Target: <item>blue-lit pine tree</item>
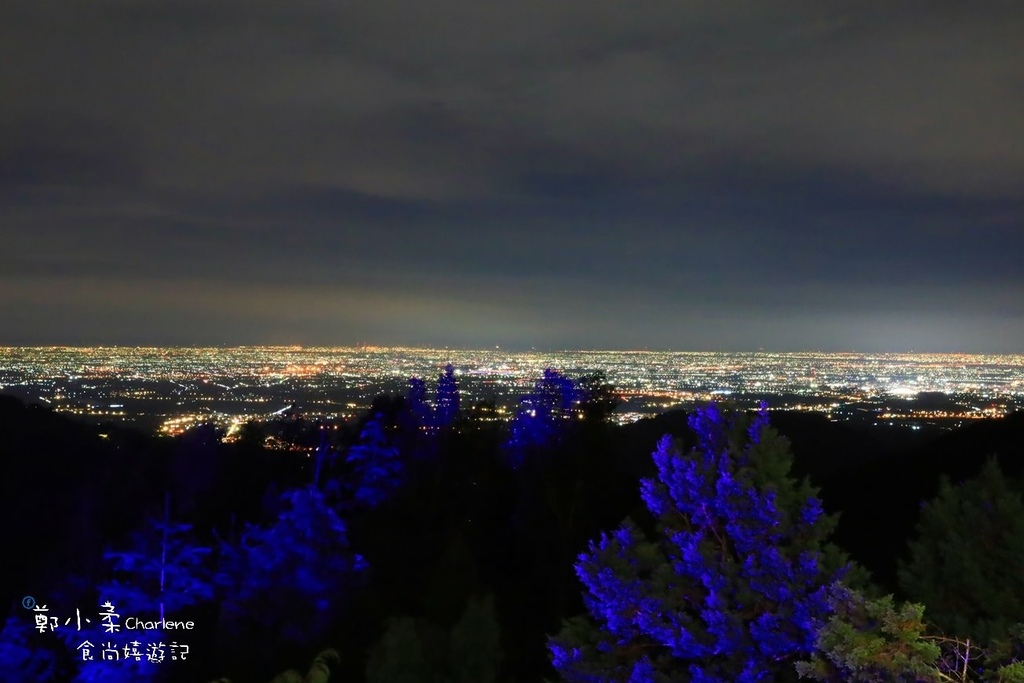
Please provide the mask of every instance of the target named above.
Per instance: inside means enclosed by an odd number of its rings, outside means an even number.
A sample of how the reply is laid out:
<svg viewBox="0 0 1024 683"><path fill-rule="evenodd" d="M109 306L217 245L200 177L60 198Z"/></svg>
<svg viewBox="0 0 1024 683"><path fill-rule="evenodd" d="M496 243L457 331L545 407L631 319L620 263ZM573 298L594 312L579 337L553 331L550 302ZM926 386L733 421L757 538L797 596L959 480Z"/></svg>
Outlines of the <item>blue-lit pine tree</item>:
<svg viewBox="0 0 1024 683"><path fill-rule="evenodd" d="M584 393L574 380L549 367L536 382L533 391L521 397L518 409L509 426L509 437L505 447L512 467L519 467L529 453L555 445L561 430L566 427L566 421L573 416L574 409L578 409L584 397Z"/></svg>
<svg viewBox="0 0 1024 683"><path fill-rule="evenodd" d="M795 677L795 661L810 654L815 646L816 626L829 612L827 589L837 577L823 567L821 548L833 526L810 485L788 478L791 458L786 441L769 428L764 410L752 421L741 414L724 414L715 403L693 414L689 423L697 437L697 448L682 454L667 436L653 453L658 477L641 481L642 498L657 523L657 535L652 541L629 519L616 532L604 535L578 558L577 573L585 587L584 602L590 615L571 618L550 642L554 666L569 683L748 683Z"/></svg>
<svg viewBox="0 0 1024 683"><path fill-rule="evenodd" d="M101 681L106 683L155 681L167 679L169 661L177 657L188 658L188 643L178 643L174 634L159 628L130 631L123 628L125 616L130 615L152 621L187 621L189 610L212 600L214 596L213 569L211 565L211 549L199 544L193 536L190 525L172 522L170 514L170 496L166 495L162 520L148 519L143 528L132 534L130 544L126 550L105 553L105 557L112 565L114 578L98 586L99 603L109 603L119 617L110 621L123 627L116 632L108 632L98 618L98 611L92 611L91 623L86 624L84 614L80 623L82 630L62 630L61 635L73 651L86 641L92 643L96 653L93 661L82 661L75 683L91 683ZM107 644L118 653L104 660L102 654ZM150 647L162 643L162 648Z"/></svg>
<svg viewBox="0 0 1024 683"><path fill-rule="evenodd" d="M359 507L376 507L386 501L405 481L405 464L402 460L400 450L390 442L386 431L385 416L378 413L365 423L359 439L350 449L346 460L350 468L349 495L353 505Z"/></svg>
<svg viewBox="0 0 1024 683"><path fill-rule="evenodd" d="M67 668L58 649L62 649L59 643L49 642L41 642L41 635L34 629L31 616L20 618L11 615L0 628L0 683L56 683L67 680Z"/></svg>
<svg viewBox="0 0 1024 683"><path fill-rule="evenodd" d="M449 363L438 379L436 404L435 409L435 422L437 427L442 428L450 426L459 415L460 407L460 396L453 366Z"/></svg>
<svg viewBox="0 0 1024 683"><path fill-rule="evenodd" d="M250 526L242 537L240 549L226 565L222 575L228 589L222 609L222 617L236 637L248 642L272 642L291 646L316 644L324 638L327 630L355 589L366 566L364 559L350 550L345 525L313 486L286 491L282 497L283 509L275 523L267 527Z"/></svg>

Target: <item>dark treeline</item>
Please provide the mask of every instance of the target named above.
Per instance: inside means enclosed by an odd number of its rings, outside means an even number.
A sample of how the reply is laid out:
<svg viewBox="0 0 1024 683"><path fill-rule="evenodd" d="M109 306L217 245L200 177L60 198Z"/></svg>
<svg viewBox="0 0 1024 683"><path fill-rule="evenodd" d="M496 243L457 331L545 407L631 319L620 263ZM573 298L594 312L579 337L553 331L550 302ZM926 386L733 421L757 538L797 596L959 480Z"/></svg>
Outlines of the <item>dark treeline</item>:
<svg viewBox="0 0 1024 683"><path fill-rule="evenodd" d="M0 637L0 681L135 680L267 682L286 669L306 670L324 650L338 651L331 681L424 681L528 683L557 679L547 644L566 619L585 611L574 563L592 540L629 517L651 531L654 522L640 499L639 479L657 474L650 455L664 434L694 445L686 414L678 411L623 427L610 424L615 394L600 376L570 379L550 370L524 399L512 423L499 420L493 404L460 405L453 374L447 371L430 401L424 383L413 381L406 396L381 396L356 425L289 424L287 439L316 449L310 454L264 449L265 430L253 425L234 443L223 443L214 427L199 427L176 439L151 437L112 425L90 426L0 395L0 599L7 625ZM789 439L794 457L793 473L819 488L826 511L841 513L834 541L873 576L875 593L902 595L896 561L906 557L922 504L938 495L943 475L956 484L978 476L993 455L1013 483L1019 481L1024 443L1024 414L910 442L894 432L851 427L813 414L771 413L772 426ZM123 663L82 665L77 646L91 631L63 625L77 608L96 616L101 600L111 600L121 615L194 621L195 630L155 635L189 645L188 659L137 670ZM27 595L61 619L57 630L38 633L32 620L40 613L21 605Z"/></svg>

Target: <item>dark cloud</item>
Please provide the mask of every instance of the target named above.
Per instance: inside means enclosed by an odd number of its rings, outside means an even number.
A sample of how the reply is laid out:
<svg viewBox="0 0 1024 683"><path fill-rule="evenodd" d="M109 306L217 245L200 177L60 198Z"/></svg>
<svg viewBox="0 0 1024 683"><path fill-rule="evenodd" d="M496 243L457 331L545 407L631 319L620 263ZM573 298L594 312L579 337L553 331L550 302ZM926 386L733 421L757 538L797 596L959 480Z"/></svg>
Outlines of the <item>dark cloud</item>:
<svg viewBox="0 0 1024 683"><path fill-rule="evenodd" d="M291 341L727 348L953 348L1020 351L1022 283L1016 255L1024 249L1024 49L1024 14L1016 3L832 2L480 2L199 0L15 0L0 7L0 298L5 342L145 341L151 343Z"/></svg>

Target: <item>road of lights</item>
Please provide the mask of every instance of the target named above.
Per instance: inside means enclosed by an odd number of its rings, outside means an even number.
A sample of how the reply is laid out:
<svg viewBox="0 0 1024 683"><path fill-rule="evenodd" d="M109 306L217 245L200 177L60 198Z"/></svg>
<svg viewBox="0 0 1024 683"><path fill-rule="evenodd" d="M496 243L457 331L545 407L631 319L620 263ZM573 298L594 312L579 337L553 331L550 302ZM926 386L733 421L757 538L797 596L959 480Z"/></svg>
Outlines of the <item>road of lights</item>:
<svg viewBox="0 0 1024 683"><path fill-rule="evenodd" d="M0 347L0 391L65 412L98 420L146 421L158 424L163 434L177 434L189 426L207 421L236 425L250 419L268 419L287 405L301 405L304 411L333 419L347 419L366 409L380 393L404 393L409 377L422 377L430 384L449 362L457 368L464 408L484 399L497 404L505 416L548 366L573 376L602 370L624 400L615 416L621 422L724 395L740 402L766 396L785 397L782 407L840 415L852 405L876 404L878 419L979 418L1024 408L1024 355L815 353L745 353L614 351L509 352L501 349L463 350L380 347L251 347L224 348L46 347ZM952 396L956 403L934 410L900 408L898 399L917 396L924 391Z"/></svg>

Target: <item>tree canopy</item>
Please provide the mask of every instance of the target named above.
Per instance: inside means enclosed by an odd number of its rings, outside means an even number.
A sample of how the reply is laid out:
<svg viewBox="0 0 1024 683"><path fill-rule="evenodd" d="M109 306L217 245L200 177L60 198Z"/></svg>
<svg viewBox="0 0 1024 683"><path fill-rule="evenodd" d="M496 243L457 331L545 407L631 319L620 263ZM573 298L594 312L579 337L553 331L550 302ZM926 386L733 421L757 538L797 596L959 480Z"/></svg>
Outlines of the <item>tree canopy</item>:
<svg viewBox="0 0 1024 683"><path fill-rule="evenodd" d="M1015 623L1024 622L1024 499L1010 485L995 460L990 460L978 477L956 486L943 479L936 499L922 505L916 539L911 542L909 559L900 566L899 575L901 585L910 598L928 605L927 618L942 631L988 644L1005 635Z"/></svg>
<svg viewBox="0 0 1024 683"><path fill-rule="evenodd" d="M658 524L656 538L650 539L629 519L614 533L602 535L576 562L577 574L587 590L583 598L589 614L571 619L550 643L555 667L570 683L652 682L721 682L774 680L782 671L795 676L794 661L814 650L817 621L829 613L827 589L836 576L825 569L821 550L833 524L809 484L788 478L791 458L786 441L770 429L764 409L754 418L711 404L691 416L690 426L697 436L697 447L685 454L666 436L653 454L658 476L641 481L642 499Z"/></svg>

